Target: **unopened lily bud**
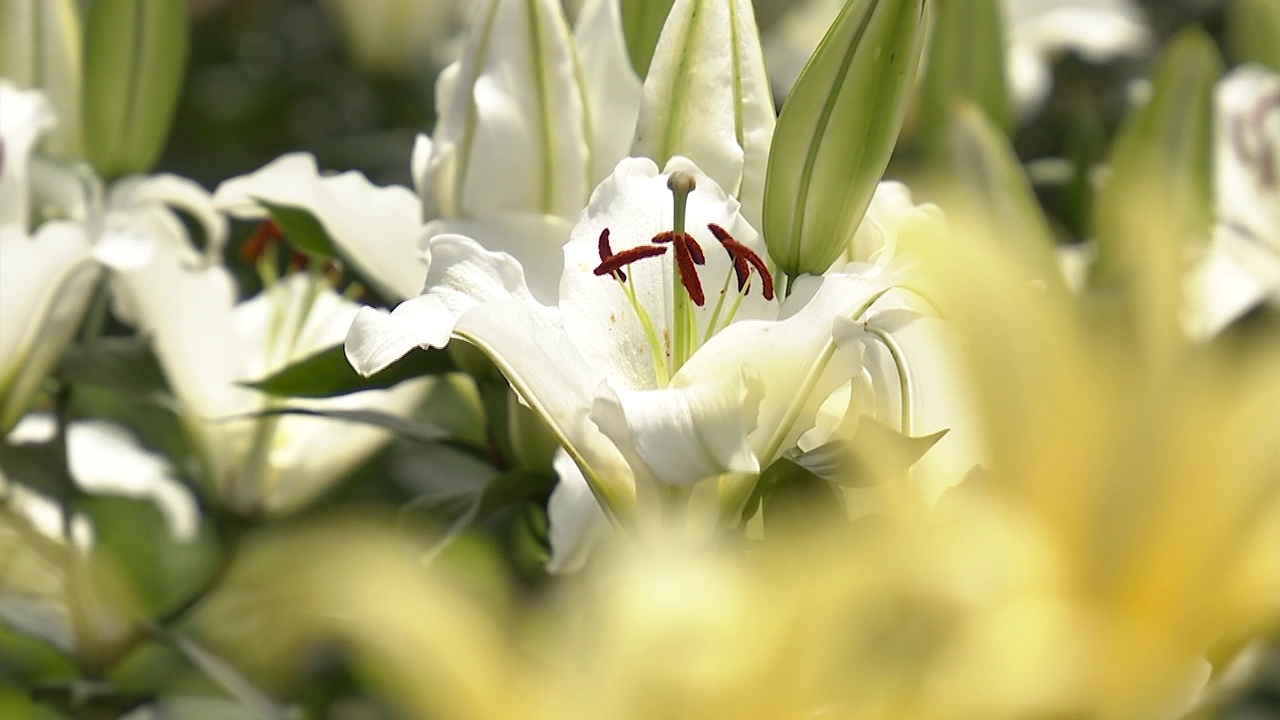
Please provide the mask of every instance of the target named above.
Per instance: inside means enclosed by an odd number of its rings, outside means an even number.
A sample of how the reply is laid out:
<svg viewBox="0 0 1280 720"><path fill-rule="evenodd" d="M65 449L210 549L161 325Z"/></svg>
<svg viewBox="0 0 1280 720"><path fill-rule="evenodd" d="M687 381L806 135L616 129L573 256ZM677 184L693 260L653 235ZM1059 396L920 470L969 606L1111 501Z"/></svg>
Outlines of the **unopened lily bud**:
<svg viewBox="0 0 1280 720"><path fill-rule="evenodd" d="M529 213L574 218L580 212L591 190L590 119L581 83L576 52L561 5L557 0L492 0L476 10L461 59L444 70L436 85L439 119L433 135L421 182L427 219L473 217L494 213Z"/></svg>
<svg viewBox="0 0 1280 720"><path fill-rule="evenodd" d="M1233 59L1238 63L1258 63L1280 72L1280 4L1272 0L1234 0L1226 6L1228 17L1228 43Z"/></svg>
<svg viewBox="0 0 1280 720"><path fill-rule="evenodd" d="M85 42L85 136L88 157L97 171L108 178L151 171L165 145L179 96L187 60L189 42L186 3L169 0L94 0L88 7Z"/></svg>
<svg viewBox="0 0 1280 720"><path fill-rule="evenodd" d="M860 223L896 144L922 55L930 5L926 0L849 0L819 46L783 106L770 153L763 218L764 237L772 258L786 276L823 273L840 254Z"/></svg>
<svg viewBox="0 0 1280 720"><path fill-rule="evenodd" d="M79 6L76 0L1 0L0 5L0 75L22 89L41 89L53 108L58 123L44 140L44 150L51 155L63 158L76 158L83 152L81 121L82 65L82 27Z"/></svg>
<svg viewBox="0 0 1280 720"><path fill-rule="evenodd" d="M673 156L685 156L742 203L744 218L758 226L762 212L765 175L776 118L752 6L747 0L679 0L672 8L662 32L644 86L644 92L632 155L652 158L661 167Z"/></svg>
<svg viewBox="0 0 1280 720"><path fill-rule="evenodd" d="M935 0L936 10L926 67L923 74L919 97L919 109L922 139L927 150L936 156L946 153L948 131L956 102L963 100L975 105L997 130L1007 131L1012 121L1012 111L1005 76L1005 44L1001 3L996 0Z"/></svg>

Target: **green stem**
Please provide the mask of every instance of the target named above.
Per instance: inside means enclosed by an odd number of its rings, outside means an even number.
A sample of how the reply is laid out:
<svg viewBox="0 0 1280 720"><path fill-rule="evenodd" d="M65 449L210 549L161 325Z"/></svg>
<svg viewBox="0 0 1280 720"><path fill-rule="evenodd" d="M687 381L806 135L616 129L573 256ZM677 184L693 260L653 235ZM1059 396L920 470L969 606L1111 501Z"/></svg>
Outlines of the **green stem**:
<svg viewBox="0 0 1280 720"><path fill-rule="evenodd" d="M674 271L672 289L674 298L673 309L673 354L671 371L673 376L691 356L695 340L696 324L691 301L681 279L681 271L678 252L672 252ZM678 171L669 176L668 185L673 194L674 205L673 220L673 251L685 232L687 205L689 195L696 186L694 178L686 173Z"/></svg>

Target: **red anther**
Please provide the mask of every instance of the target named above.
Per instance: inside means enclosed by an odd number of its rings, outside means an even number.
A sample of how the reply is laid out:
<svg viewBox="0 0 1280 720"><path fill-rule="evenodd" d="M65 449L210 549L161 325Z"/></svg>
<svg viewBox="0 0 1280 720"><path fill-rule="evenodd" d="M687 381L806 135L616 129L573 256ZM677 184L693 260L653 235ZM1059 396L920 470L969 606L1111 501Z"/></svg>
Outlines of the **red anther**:
<svg viewBox="0 0 1280 720"><path fill-rule="evenodd" d="M610 237L610 229L604 228L601 232L598 242L598 250L600 258L602 264L608 262L613 255L609 239ZM616 272L619 280L625 282L627 278L624 270L618 269Z"/></svg>
<svg viewBox="0 0 1280 720"><path fill-rule="evenodd" d="M698 265L705 265L705 255L702 249L693 236L689 234L684 234L684 244L686 244L689 250L694 263Z"/></svg>
<svg viewBox="0 0 1280 720"><path fill-rule="evenodd" d="M762 293L766 300L773 300L775 296L774 282L772 276L763 260L750 248L733 238L726 230L715 224L709 224L708 228L729 254L734 266L738 281L740 291L745 287L749 273L747 264L755 268L762 281Z"/></svg>
<svg viewBox="0 0 1280 720"><path fill-rule="evenodd" d="M651 245L642 245L622 251L616 254L612 254L592 271L597 276L610 275L616 273L620 275L624 266L642 259L663 255L667 252L667 248Z"/></svg>
<svg viewBox="0 0 1280 720"><path fill-rule="evenodd" d="M272 219L263 220L241 248L240 255L243 261L250 264L256 263L272 247L284 239L283 229Z"/></svg>
<svg viewBox="0 0 1280 720"><path fill-rule="evenodd" d="M689 296L697 306L704 306L705 298L696 270L694 257L690 249L690 245L685 242L673 242L680 279Z"/></svg>

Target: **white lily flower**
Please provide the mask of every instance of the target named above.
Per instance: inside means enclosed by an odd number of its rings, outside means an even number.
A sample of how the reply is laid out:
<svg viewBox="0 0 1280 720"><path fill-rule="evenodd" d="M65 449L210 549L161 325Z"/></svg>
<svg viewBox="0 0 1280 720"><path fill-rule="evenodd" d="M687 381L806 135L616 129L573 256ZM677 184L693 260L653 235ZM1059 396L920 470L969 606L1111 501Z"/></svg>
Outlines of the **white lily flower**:
<svg viewBox="0 0 1280 720"><path fill-rule="evenodd" d="M1197 262L1188 278L1184 325L1193 337L1210 338L1263 300L1280 306L1280 179L1276 176L1280 165L1280 75L1258 64L1239 67L1220 81L1215 96L1216 115L1215 166L1215 204L1217 220L1212 240L1203 258Z"/></svg>
<svg viewBox="0 0 1280 720"><path fill-rule="evenodd" d="M628 151L640 98L640 82L629 66L616 0L593 0L584 6L573 35L556 1L492 0L474 12L463 57L442 72L436 84L438 120L433 137L418 136L411 163L418 199L402 187L377 188L356 172L322 177L311 155L287 155L252 174L224 182L215 193L215 205L237 217L251 219L267 217L262 202L306 209L320 221L343 255L388 298L399 300L418 295L426 272L417 243L423 221L429 223L425 236L458 232L476 238L487 247L511 253L532 269L530 287L543 299L553 300L560 271L560 249L593 188Z"/></svg>
<svg viewBox="0 0 1280 720"><path fill-rule="evenodd" d="M308 416L257 416L281 404L240 384L260 379L342 340L359 305L339 296L318 273L290 275L271 284L262 294L238 304L231 274L219 264L201 264L192 254L159 253L141 269L118 276L118 298L140 330L150 338L176 399L184 423L200 452L202 479L222 504L242 514L287 512L304 504L359 465L392 438L382 429ZM288 402L289 406L316 410L369 409L405 416L418 405L424 388L420 380L388 390L368 391L331 399Z"/></svg>
<svg viewBox="0 0 1280 720"><path fill-rule="evenodd" d="M1006 78L1016 103L1025 116L1042 104L1052 87L1051 63L1054 56L1067 52L1075 52L1091 62L1103 62L1114 58L1138 55L1151 47L1152 37L1141 10L1130 0L1003 0L1006 41ZM795 82L808 59L844 4L846 0L807 0L783 17L765 39L765 50L772 82L776 92L784 95Z"/></svg>
<svg viewBox="0 0 1280 720"><path fill-rule="evenodd" d="M0 82L0 278L0 432L6 431L18 421L67 343L72 339L88 306L99 272L92 258L90 241L84 229L72 223L48 222L32 233L31 153L42 135L53 127L54 119L48 104L38 92L17 90Z"/></svg>
<svg viewBox="0 0 1280 720"><path fill-rule="evenodd" d="M468 237L439 235L428 242L430 270L423 295L400 305L391 314L362 308L347 338L347 357L360 373L374 373L418 346L442 347L455 337L479 347L501 368L520 397L549 424L603 506L617 518L651 507L666 486L691 486L709 478L756 473L790 447L811 425L820 402L861 367L862 346L835 333L838 318L860 319L891 289L889 273L868 277L836 273L817 281L806 302L775 299L758 234L740 215L738 203L685 158L673 158L663 173L647 158L624 159L594 194L563 250L564 266L556 305L543 304L531 293L523 267L511 255L489 251ZM725 515L736 515L740 498L730 491Z"/></svg>

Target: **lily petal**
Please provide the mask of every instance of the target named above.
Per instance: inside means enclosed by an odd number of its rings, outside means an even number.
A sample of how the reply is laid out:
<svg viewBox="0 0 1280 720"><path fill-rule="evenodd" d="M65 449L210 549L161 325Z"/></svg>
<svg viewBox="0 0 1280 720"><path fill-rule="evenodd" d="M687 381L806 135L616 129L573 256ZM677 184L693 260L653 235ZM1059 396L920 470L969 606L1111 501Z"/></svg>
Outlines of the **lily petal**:
<svg viewBox="0 0 1280 720"><path fill-rule="evenodd" d="M266 218L267 212L259 201L305 209L316 217L348 260L383 293L396 299L416 296L426 273L416 243L420 227L420 207L413 192L398 186L378 187L357 171L322 177L313 156L303 153L294 153L279 158L251 174L225 181L216 189L213 200L214 206L240 219Z"/></svg>
<svg viewBox="0 0 1280 720"><path fill-rule="evenodd" d="M574 32L591 129L592 167L590 183L594 187L612 172L617 162L628 155L643 94L641 79L637 76L628 56L619 3L615 0L587 0L580 10Z"/></svg>
<svg viewBox="0 0 1280 720"><path fill-rule="evenodd" d="M28 232L31 208L30 183L28 176L29 157L38 140L55 125L55 118L49 104L40 92L18 90L8 83L0 80L0 142L3 152L0 158L0 225L16 227Z"/></svg>
<svg viewBox="0 0 1280 720"><path fill-rule="evenodd" d="M427 224L422 233L424 239L442 235L458 235L471 238L489 251L508 254L520 264L530 292L543 304L553 305L557 302L559 284L563 269L563 247L573 228L572 222L556 216L527 214L503 214L479 220L467 219L440 219Z"/></svg>
<svg viewBox="0 0 1280 720"><path fill-rule="evenodd" d="M580 469L568 453L561 449L556 452L553 465L559 480L549 499L547 511L550 533L551 559L546 566L549 573L575 573L584 567L594 547L610 529L609 521L592 492Z"/></svg>
<svg viewBox="0 0 1280 720"><path fill-rule="evenodd" d="M715 381L655 390L627 390L605 383L592 405L591 418L615 443L634 468L645 468L654 479L672 485L691 486L705 479L729 473L756 473L760 468L747 439L754 427L764 388L760 377L744 369L732 376Z"/></svg>
<svg viewBox="0 0 1280 720"><path fill-rule="evenodd" d="M652 158L662 165L673 156L687 156L733 195L741 198L749 221L758 226L762 210L765 173L776 117L751 3L744 0L679 0L672 8L658 42L645 84L632 154Z"/></svg>
<svg viewBox="0 0 1280 720"><path fill-rule="evenodd" d="M442 217L475 217L498 213L538 213L574 218L588 194L592 163L588 145L587 111L579 81L579 67L563 11L557 0L493 0L476 14L462 59L443 72L437 86L439 116L426 173L436 196L433 204Z"/></svg>
<svg viewBox="0 0 1280 720"><path fill-rule="evenodd" d="M24 413L31 398L78 328L90 301L100 270L91 259L88 239L81 227L64 221L43 224L32 238L14 226L0 227L0 432L7 431Z"/></svg>

